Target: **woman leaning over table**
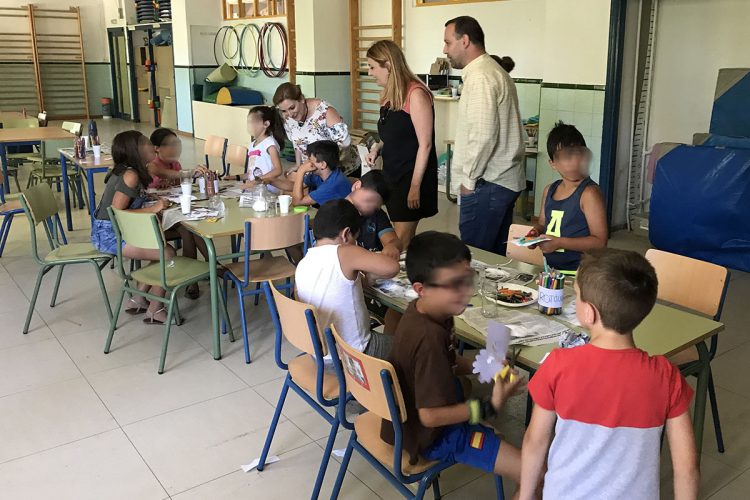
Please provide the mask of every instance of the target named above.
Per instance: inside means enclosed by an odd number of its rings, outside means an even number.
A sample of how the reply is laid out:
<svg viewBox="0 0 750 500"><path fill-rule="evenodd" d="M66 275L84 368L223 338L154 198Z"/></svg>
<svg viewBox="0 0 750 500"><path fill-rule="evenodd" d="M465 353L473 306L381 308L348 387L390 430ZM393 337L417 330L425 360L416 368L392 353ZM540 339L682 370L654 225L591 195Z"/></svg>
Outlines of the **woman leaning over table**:
<svg viewBox="0 0 750 500"><path fill-rule="evenodd" d="M306 98L302 92L300 86L287 82L282 84L277 88L273 97L273 102L281 114L284 121L284 129L295 150L296 167L308 160L307 147L312 143L323 140L330 140L336 143L342 152L342 171L346 174L350 174L358 166L359 158L355 150L351 145L351 139L347 125L334 107L324 99Z"/></svg>
<svg viewBox="0 0 750 500"><path fill-rule="evenodd" d="M432 93L411 71L400 48L391 40L381 40L373 44L367 51L368 74L375 77L376 83L382 87L380 117L377 125L381 141L373 146L367 158L368 164L373 164L378 155L382 155L384 175L391 185L391 197L386 206L395 230L405 250L413 238L420 220L437 215L437 157L434 142L434 110Z"/></svg>

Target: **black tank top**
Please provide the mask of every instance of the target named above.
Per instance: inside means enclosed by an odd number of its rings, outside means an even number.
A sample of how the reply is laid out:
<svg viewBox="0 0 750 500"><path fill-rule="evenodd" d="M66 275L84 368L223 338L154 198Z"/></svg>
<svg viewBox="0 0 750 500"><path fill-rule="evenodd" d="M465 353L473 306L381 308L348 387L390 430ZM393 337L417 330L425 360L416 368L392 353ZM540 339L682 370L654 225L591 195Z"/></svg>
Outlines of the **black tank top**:
<svg viewBox="0 0 750 500"><path fill-rule="evenodd" d="M383 172L387 181L394 184L406 175L411 175L414 169L419 144L416 132L409 113L403 109L397 111L390 108L389 103L380 108L380 118L378 122L378 133L384 144L381 153L383 160ZM426 170L437 169L437 159L434 129L434 111L433 120L432 145ZM424 87L418 84L414 84L408 93Z"/></svg>
<svg viewBox="0 0 750 500"><path fill-rule="evenodd" d="M547 223L546 233L554 236L570 238L585 237L590 235L588 224L584 214L580 207L581 195L588 185L597 185L591 178L587 176L570 196L562 200L554 200L553 195L563 180L558 180L550 185L545 201L545 208L544 212ZM562 249L549 253L545 253L545 257L549 265L557 270L575 271L580 264L581 252Z"/></svg>

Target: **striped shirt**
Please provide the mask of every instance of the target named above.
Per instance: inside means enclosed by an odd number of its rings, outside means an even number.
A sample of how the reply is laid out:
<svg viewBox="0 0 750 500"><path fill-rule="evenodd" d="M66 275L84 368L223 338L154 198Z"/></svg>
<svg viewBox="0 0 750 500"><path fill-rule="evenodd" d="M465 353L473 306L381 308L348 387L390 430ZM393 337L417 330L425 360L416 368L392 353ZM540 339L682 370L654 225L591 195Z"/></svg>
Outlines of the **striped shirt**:
<svg viewBox="0 0 750 500"><path fill-rule="evenodd" d="M529 383L529 392L537 405L557 415L555 434L548 456L548 470L545 476L543 495L545 499L659 499L660 439L666 420L682 415L689 407L693 392L677 368L662 356L650 356L640 349L606 350L589 344L585 346L553 350Z"/></svg>
<svg viewBox="0 0 750 500"><path fill-rule="evenodd" d="M525 149L516 87L511 77L488 54L483 54L465 66L463 73L463 90L459 103L458 119L455 142L455 151L452 163L454 178L452 189L456 192L461 184L472 191L480 178L518 193L527 187L523 165Z"/></svg>

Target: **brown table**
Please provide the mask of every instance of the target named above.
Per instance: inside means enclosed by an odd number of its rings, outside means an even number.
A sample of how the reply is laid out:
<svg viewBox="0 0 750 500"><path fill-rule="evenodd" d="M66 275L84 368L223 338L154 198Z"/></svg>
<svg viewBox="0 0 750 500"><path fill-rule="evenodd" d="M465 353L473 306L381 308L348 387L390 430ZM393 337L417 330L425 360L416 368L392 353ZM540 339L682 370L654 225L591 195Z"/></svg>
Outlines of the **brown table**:
<svg viewBox="0 0 750 500"><path fill-rule="evenodd" d="M34 128L18 128L0 129L0 159L2 163L2 170L4 177L4 184L3 188L6 194L10 192L10 182L8 177L7 164L7 146L39 145L43 140L57 140L68 139L73 140L74 135L59 127L36 127ZM67 177L63 175L63 183L67 193Z"/></svg>

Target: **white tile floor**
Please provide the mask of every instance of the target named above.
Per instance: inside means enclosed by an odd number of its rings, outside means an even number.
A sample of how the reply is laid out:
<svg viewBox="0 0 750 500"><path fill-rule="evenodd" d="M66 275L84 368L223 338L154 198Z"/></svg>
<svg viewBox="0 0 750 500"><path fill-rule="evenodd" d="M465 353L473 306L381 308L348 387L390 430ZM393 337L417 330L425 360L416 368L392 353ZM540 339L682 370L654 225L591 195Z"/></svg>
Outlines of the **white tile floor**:
<svg viewBox="0 0 750 500"><path fill-rule="evenodd" d="M58 306L48 308L53 276L44 281L29 335L20 334L37 269L29 254L29 229L25 218L16 218L5 253L0 260L0 469L0 497L4 499L209 499L306 497L314 480L329 427L293 393L289 395L271 450L282 459L262 472L243 473L239 466L259 456L284 375L273 361L273 335L266 308L249 306L253 364L245 365L241 342L222 341L223 359L212 360L207 296L203 294L197 301L180 300L186 323L172 331L165 375L156 375L162 328L144 326L139 319L123 316L110 355L102 352L108 325L98 288L89 268L67 268ZM747 333L750 275L734 271L724 312L725 332L721 334L720 354L713 363L727 452L716 452L710 415L707 420L702 461L701 498L744 499L750 486L750 383L750 338ZM355 454L344 485L342 498L399 498L395 490ZM459 466L443 475L441 486L447 498L491 498L494 494L492 477ZM510 443L521 444L523 400L515 399L501 419L501 429ZM456 230L457 209L442 198L440 215L427 222L422 229ZM76 230L67 235L74 241L88 241L89 225L85 211L74 210ZM648 242L628 234L615 234L613 246L644 250ZM183 165L201 157L202 142L184 138ZM99 123L101 135L108 138L132 125L115 120ZM670 466L666 452L662 473L664 498L671 496ZM338 469L338 461L333 458L321 496L329 495ZM111 297L120 285L112 270L103 273ZM230 298L230 312L238 323L237 300ZM336 447L344 447L348 435L341 431Z"/></svg>

